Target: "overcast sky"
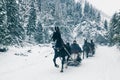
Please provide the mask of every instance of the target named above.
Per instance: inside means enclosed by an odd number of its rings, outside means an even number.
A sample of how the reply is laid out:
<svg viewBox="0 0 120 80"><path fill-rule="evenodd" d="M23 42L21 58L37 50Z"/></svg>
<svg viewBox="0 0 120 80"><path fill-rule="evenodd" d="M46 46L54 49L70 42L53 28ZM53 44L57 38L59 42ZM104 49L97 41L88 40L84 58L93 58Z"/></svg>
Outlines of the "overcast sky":
<svg viewBox="0 0 120 80"><path fill-rule="evenodd" d="M94 6L98 9L102 11L107 14L107 15L112 16L115 12L120 10L120 0L86 0L89 1L92 5L93 3L93 7Z"/></svg>

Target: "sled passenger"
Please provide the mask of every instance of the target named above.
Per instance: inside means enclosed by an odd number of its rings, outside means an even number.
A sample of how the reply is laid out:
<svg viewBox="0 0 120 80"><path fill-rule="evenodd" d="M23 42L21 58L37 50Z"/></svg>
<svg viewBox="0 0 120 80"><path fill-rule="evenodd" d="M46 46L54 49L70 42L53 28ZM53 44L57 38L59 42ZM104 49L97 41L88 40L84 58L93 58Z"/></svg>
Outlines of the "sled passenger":
<svg viewBox="0 0 120 80"><path fill-rule="evenodd" d="M81 47L80 48L79 43L78 45L76 40L75 39L71 45L71 53L73 54L77 54L77 59L79 59L79 57L81 61L80 53L82 52Z"/></svg>
<svg viewBox="0 0 120 80"><path fill-rule="evenodd" d="M79 43L78 45L75 39L71 45L71 52L77 54L82 52L81 47L80 49Z"/></svg>

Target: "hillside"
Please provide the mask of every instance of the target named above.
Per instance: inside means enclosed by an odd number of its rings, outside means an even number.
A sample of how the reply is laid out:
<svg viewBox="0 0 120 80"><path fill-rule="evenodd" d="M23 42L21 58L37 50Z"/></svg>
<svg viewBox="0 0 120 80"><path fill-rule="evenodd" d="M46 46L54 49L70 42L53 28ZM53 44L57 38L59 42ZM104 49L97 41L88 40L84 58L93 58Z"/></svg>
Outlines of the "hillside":
<svg viewBox="0 0 120 80"><path fill-rule="evenodd" d="M67 40L68 41L73 41L74 39L82 40L86 38L89 40L92 39L97 43L103 44L101 43L106 43L107 39L106 35L107 31L107 30L105 27L105 25L107 25L106 27L108 27L108 20L107 22L108 19L104 13L98 10L88 2L84 0L80 0L79 2L75 2L74 0L20 0L14 1L16 0L13 1L1 2L1 9L2 11L0 12L3 17L2 16L0 20L2 22L0 26L3 28L0 28L1 32L0 34L2 37L0 38L1 42L0 43L3 44L16 44L20 45L25 42L34 44L45 43L50 43L51 41L51 36L54 30L55 25L56 26L60 27L61 33L62 33L62 37L66 43ZM106 20L106 24L105 23Z"/></svg>
<svg viewBox="0 0 120 80"><path fill-rule="evenodd" d="M36 0L34 4L35 5L34 7L36 10L36 17L37 15L36 22L36 26L39 22L42 25L44 37L45 42L49 42L50 37L48 36L51 36L53 31L54 31L53 27L56 26L60 27L60 28L64 41L72 41L72 40L77 38L82 40L86 38L89 40L92 39L96 42L99 43L104 43L106 40L105 36L107 32L107 31L104 27L104 22L107 18L108 21L108 17L106 17L103 13L92 6L89 2L82 0L78 2L74 2L74 0L53 0L49 1L49 0L44 1L40 0ZM29 3L29 5L31 1L30 0L26 2L24 1L22 2L26 4ZM25 24L29 23L28 22L24 23ZM74 35L77 34L76 36ZM23 4L22 6L24 6ZM27 7L29 7L28 5ZM27 27L26 25L25 27ZM74 30L75 29L77 30ZM74 33L75 32L77 33ZM100 39L102 40L99 40Z"/></svg>

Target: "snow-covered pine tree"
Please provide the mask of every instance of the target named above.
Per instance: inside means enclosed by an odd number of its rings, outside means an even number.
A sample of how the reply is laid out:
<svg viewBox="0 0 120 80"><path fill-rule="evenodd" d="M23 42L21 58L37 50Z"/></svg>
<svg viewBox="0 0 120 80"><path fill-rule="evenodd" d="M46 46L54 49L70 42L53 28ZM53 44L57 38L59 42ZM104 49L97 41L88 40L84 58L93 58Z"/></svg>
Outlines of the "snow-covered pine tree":
<svg viewBox="0 0 120 80"><path fill-rule="evenodd" d="M84 18L88 18L87 19L89 18L92 22L93 20L96 21L98 24L101 20L101 15L100 11L99 11L89 3L90 2L85 1L84 10Z"/></svg>
<svg viewBox="0 0 120 80"><path fill-rule="evenodd" d="M37 4L38 4L39 11L41 11L41 6L42 0L37 0Z"/></svg>
<svg viewBox="0 0 120 80"><path fill-rule="evenodd" d="M25 28L27 26L29 14L30 6L29 8L31 1L29 0L18 0L19 9L20 21L21 25Z"/></svg>
<svg viewBox="0 0 120 80"><path fill-rule="evenodd" d="M86 1L85 0L84 11L84 16L89 17L89 13L91 9L90 8L90 4Z"/></svg>
<svg viewBox="0 0 120 80"><path fill-rule="evenodd" d="M9 31L9 37L10 35L9 39L9 43L12 44L16 44L16 42L19 46L20 45L20 41L21 43L24 38L24 30L20 23L19 15L18 8L19 10L18 5L16 2L16 0L6 0L6 5L7 19L7 28Z"/></svg>
<svg viewBox="0 0 120 80"><path fill-rule="evenodd" d="M5 45L6 45L7 42L8 32L6 25L6 11L5 0L1 0L0 3L0 44Z"/></svg>
<svg viewBox="0 0 120 80"><path fill-rule="evenodd" d="M101 20L101 15L99 11L96 15L96 22L98 22L98 24Z"/></svg>
<svg viewBox="0 0 120 80"><path fill-rule="evenodd" d="M34 36L36 31L36 10L34 6L34 0L31 2L30 9L29 13L30 11L29 16L27 27L27 35L29 36L29 40L31 43L31 40L34 40Z"/></svg>
<svg viewBox="0 0 120 80"><path fill-rule="evenodd" d="M109 37L110 35L110 43L114 45L115 44L119 45L120 47L120 11L116 13L115 13L112 18L110 24Z"/></svg>
<svg viewBox="0 0 120 80"><path fill-rule="evenodd" d="M69 16L71 19L73 17L74 7L74 1L72 0L67 0L66 2L66 6L67 16Z"/></svg>
<svg viewBox="0 0 120 80"><path fill-rule="evenodd" d="M104 22L104 27L107 31L108 29L108 23L106 19Z"/></svg>
<svg viewBox="0 0 120 80"><path fill-rule="evenodd" d="M36 28L35 39L37 43L43 43L43 28L40 21L39 21Z"/></svg>
<svg viewBox="0 0 120 80"><path fill-rule="evenodd" d="M76 3L74 11L74 17L75 19L74 18L75 24L78 24L80 22L82 15L82 6L79 2L77 3Z"/></svg>
<svg viewBox="0 0 120 80"><path fill-rule="evenodd" d="M1 0L0 3L0 26L4 25L6 13L4 0Z"/></svg>

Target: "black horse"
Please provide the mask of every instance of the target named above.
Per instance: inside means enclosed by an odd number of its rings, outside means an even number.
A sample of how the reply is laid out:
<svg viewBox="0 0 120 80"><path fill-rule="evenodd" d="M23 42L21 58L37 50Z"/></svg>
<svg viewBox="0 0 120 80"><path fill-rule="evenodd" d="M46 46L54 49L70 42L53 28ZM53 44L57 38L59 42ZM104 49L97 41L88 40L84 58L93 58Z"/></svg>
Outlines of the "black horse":
<svg viewBox="0 0 120 80"><path fill-rule="evenodd" d="M86 41L88 40L84 40L83 51L83 59L85 54L87 59L88 58L90 53L91 53L91 56L93 56L95 52L95 49L93 43L90 43Z"/></svg>
<svg viewBox="0 0 120 80"><path fill-rule="evenodd" d="M53 34L52 38L55 43L55 46L53 47L55 52L53 60L55 67L59 67L58 63L57 65L56 62L56 58L60 57L62 66L61 68L61 72L63 72L63 68L65 67L63 67L66 60L65 57L67 56L68 57L70 55L66 47L66 46L63 41L61 37L60 31L58 27L55 27L55 32Z"/></svg>

